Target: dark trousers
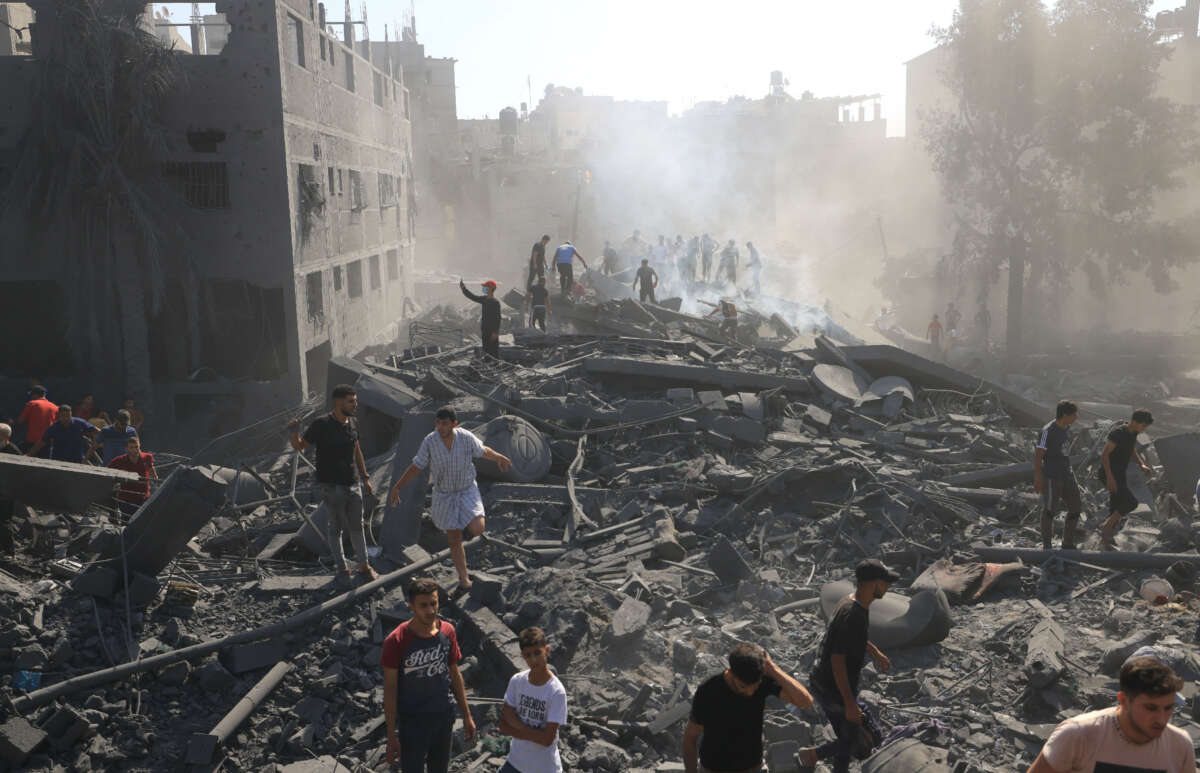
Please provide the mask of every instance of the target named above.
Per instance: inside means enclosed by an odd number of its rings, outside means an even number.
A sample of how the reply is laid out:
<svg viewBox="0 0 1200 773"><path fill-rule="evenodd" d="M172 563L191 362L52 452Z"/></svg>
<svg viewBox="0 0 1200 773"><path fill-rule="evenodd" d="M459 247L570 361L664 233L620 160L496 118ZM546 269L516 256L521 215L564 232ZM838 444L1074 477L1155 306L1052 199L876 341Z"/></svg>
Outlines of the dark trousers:
<svg viewBox="0 0 1200 773"><path fill-rule="evenodd" d="M836 739L816 748L817 758L823 760L832 759L833 773L847 773L851 758L865 759L871 750L882 738L870 708L861 700L856 701L862 713L862 725L849 722L845 717L845 708L839 694L830 695L815 689L813 694L834 731ZM862 737L865 730L869 738Z"/></svg>
<svg viewBox="0 0 1200 773"><path fill-rule="evenodd" d="M639 301L642 303L650 302L651 303L656 303L655 292L654 287L642 287L639 291Z"/></svg>
<svg viewBox="0 0 1200 773"><path fill-rule="evenodd" d="M557 268L559 273L560 285L560 289L563 297L569 298L571 289L574 285L573 278L573 265L570 263L558 263Z"/></svg>
<svg viewBox="0 0 1200 773"><path fill-rule="evenodd" d="M15 550L14 534L12 528L12 519L14 508L14 500L0 500L0 552L10 555L14 554Z"/></svg>
<svg viewBox="0 0 1200 773"><path fill-rule="evenodd" d="M434 712L430 713L404 713L397 716L397 734L401 749L400 764L402 773L446 773L449 765L454 717L453 712Z"/></svg>
<svg viewBox="0 0 1200 773"><path fill-rule="evenodd" d="M546 308L543 306L538 306L533 308L531 319L531 326L539 327L542 331L546 331Z"/></svg>
<svg viewBox="0 0 1200 773"><path fill-rule="evenodd" d="M484 353L498 359L500 358L498 334L498 331L483 329L481 335L483 340L482 347Z"/></svg>

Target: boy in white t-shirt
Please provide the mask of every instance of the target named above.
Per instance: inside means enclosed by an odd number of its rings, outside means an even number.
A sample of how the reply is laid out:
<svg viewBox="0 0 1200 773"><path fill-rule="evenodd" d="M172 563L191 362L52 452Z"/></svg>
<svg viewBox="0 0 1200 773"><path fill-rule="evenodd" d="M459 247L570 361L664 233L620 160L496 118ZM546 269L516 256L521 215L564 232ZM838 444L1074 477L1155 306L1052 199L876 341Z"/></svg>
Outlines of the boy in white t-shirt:
<svg viewBox="0 0 1200 773"><path fill-rule="evenodd" d="M529 627L520 632L519 640L522 656L529 668L513 676L507 688L499 728L500 732L513 737L506 763L498 773L559 773L563 770L557 744L557 728L567 720L567 696L563 685L549 669L547 660L550 651L545 634L539 627Z"/></svg>

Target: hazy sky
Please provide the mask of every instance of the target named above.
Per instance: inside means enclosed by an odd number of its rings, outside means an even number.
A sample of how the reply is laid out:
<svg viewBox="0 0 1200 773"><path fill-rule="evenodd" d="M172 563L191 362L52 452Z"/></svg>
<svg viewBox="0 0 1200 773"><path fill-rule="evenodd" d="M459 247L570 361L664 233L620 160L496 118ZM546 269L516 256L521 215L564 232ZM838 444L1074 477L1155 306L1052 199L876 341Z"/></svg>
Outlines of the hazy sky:
<svg viewBox="0 0 1200 773"><path fill-rule="evenodd" d="M458 111L461 118L496 117L501 108L529 100L525 77L531 78L534 107L547 83L583 88L585 94L602 94L624 99L665 100L674 114L698 102L738 94L757 98L766 94L771 70L782 70L795 97L807 89L820 96L881 93L891 135L903 134L904 62L931 48L930 27L948 24L958 0L743 0L717 3L710 0L414 0L418 36L429 56L457 58ZM382 38L383 25L401 22L411 0L366 0L372 37ZM1155 0L1154 11L1183 6L1183 0ZM352 0L356 15L361 0Z"/></svg>

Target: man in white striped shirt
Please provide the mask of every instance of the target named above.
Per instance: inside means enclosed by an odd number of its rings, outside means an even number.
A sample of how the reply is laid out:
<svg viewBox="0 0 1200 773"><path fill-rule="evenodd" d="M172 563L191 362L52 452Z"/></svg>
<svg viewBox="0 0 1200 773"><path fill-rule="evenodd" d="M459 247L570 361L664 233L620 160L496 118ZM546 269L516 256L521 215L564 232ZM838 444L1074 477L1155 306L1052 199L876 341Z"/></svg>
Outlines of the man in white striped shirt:
<svg viewBox="0 0 1200 773"><path fill-rule="evenodd" d="M460 588L464 590L471 587L462 536L464 529L472 537L482 534L485 526L484 508L475 477L474 459L483 458L496 463L502 472L511 467L511 461L505 456L485 446L473 433L458 427L457 414L452 406L442 406L435 415L435 430L424 438L413 461L392 488L389 501L393 507L398 503L400 490L428 468L433 489L431 516L435 524L446 533L453 561L459 577Z"/></svg>

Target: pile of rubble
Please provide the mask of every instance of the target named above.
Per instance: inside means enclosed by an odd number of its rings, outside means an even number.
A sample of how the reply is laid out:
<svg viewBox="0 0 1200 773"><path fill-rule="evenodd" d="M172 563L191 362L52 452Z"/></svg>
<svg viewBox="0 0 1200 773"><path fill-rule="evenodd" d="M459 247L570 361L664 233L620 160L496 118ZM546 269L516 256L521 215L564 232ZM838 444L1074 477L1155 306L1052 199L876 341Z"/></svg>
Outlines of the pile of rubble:
<svg viewBox="0 0 1200 773"><path fill-rule="evenodd" d="M765 315L753 327L757 345L721 340L711 322L627 299L563 309L577 327L548 335L517 328L496 362L468 347L433 346L375 363L334 359L328 382L355 384L363 444L376 491L384 491L411 459L441 404L453 404L461 422L515 462L508 473L479 463L489 533L469 543L474 584L459 594L442 535L428 519L426 491L411 485L396 506L373 502L367 517L378 581L340 587L323 564L322 519L306 459L285 450L285 424L305 407L227 437L174 469L132 520L104 507L115 480L110 473L37 460L0 458L0 495L21 501L22 553L0 572L0 604L8 624L0 634L0 760L15 768L80 771L130 769L328 770L385 769L380 644L409 615L401 591L406 578L433 573L444 589L443 615L459 628L469 697L482 738L468 746L456 728L454 769L491 772L503 762L507 739L496 731L505 682L523 667L515 632L536 624L549 634L552 664L569 691L571 716L559 739L566 768L587 771L678 771L691 693L739 639L761 643L780 665L806 682L825 619L859 559L877 556L903 572L897 590L872 608L872 638L894 661L890 674L864 671L863 693L893 731L893 741L863 768L885 773L913 770L1013 771L1030 763L1056 721L1115 702L1117 667L1133 651L1150 646L1195 687L1196 542L1191 501L1180 492L1200 476L1200 439L1190 434L1161 439L1143 454L1166 474L1131 478L1142 504L1118 537L1118 551L1040 551L1030 459L1034 428L1049 420L1048 409L1019 392L887 345L859 341L831 320L814 334ZM831 733L818 715L770 703L766 729L770 770L795 771L795 750ZM1095 415L1076 424L1075 464L1090 470L1107 424ZM1091 535L1105 513L1100 491L1085 492ZM1185 710L1177 719L1197 738L1200 728Z"/></svg>

